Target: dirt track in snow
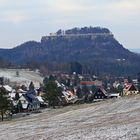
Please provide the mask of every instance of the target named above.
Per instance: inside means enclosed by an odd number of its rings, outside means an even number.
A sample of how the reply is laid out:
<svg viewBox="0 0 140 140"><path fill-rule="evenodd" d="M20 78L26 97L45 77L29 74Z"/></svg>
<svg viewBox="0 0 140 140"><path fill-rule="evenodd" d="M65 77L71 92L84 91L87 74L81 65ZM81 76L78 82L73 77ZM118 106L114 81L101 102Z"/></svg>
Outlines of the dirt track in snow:
<svg viewBox="0 0 140 140"><path fill-rule="evenodd" d="M0 123L0 140L80 140L136 140L140 139L140 95L136 95L134 96L124 97L122 98L104 101L98 103L88 104L77 105L56 109L51 109L45 110L39 114L33 114L29 116L15 120Z"/></svg>

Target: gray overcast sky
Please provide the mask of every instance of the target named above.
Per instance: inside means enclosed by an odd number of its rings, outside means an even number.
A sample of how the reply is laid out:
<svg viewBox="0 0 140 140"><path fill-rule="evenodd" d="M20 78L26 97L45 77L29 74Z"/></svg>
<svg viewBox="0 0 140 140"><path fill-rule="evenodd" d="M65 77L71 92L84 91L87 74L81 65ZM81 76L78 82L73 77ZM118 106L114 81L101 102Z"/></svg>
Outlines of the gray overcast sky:
<svg viewBox="0 0 140 140"><path fill-rule="evenodd" d="M139 39L140 35L140 0L0 0L0 48L12 48L24 42L29 40L33 40L40 41L41 36L49 34L51 32L55 32L59 29L67 29L75 27L92 26L97 26L106 27L110 29L115 36L115 37L120 43L124 45L125 48L140 48L140 43Z"/></svg>

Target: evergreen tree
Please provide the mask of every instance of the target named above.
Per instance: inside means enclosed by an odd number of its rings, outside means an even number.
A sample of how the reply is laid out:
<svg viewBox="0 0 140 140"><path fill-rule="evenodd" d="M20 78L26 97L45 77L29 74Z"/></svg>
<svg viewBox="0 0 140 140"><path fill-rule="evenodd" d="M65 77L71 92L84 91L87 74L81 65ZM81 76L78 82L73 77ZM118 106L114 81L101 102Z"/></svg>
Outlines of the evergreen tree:
<svg viewBox="0 0 140 140"><path fill-rule="evenodd" d="M76 86L80 83L80 80L78 75L77 73L74 77L74 81L73 85Z"/></svg>
<svg viewBox="0 0 140 140"><path fill-rule="evenodd" d="M18 92L16 90L15 99L17 102L20 97Z"/></svg>
<svg viewBox="0 0 140 140"><path fill-rule="evenodd" d="M137 75L138 83L137 87L139 92L140 92L140 71Z"/></svg>
<svg viewBox="0 0 140 140"><path fill-rule="evenodd" d="M93 94L96 92L97 88L94 84L91 89Z"/></svg>
<svg viewBox="0 0 140 140"><path fill-rule="evenodd" d="M0 77L0 85L3 85L4 83L4 78L2 77Z"/></svg>
<svg viewBox="0 0 140 140"><path fill-rule="evenodd" d="M132 80L130 76L128 76L127 80L128 78L128 83L132 83Z"/></svg>
<svg viewBox="0 0 140 140"><path fill-rule="evenodd" d="M21 87L20 88L25 91L27 91L27 87L25 85L21 85Z"/></svg>
<svg viewBox="0 0 140 140"><path fill-rule="evenodd" d="M74 62L70 63L70 73L76 72L76 74L82 74L82 65L78 62Z"/></svg>
<svg viewBox="0 0 140 140"><path fill-rule="evenodd" d="M47 78L46 76L43 80L43 84L45 85L49 80L48 76Z"/></svg>
<svg viewBox="0 0 140 140"><path fill-rule="evenodd" d="M34 91L35 88L33 82L31 80L29 87L29 91Z"/></svg>
<svg viewBox="0 0 140 140"><path fill-rule="evenodd" d="M71 80L69 79L67 79L66 82L65 86L66 85L68 87L70 87Z"/></svg>
<svg viewBox="0 0 140 140"><path fill-rule="evenodd" d="M16 71L16 77L19 77L19 71Z"/></svg>
<svg viewBox="0 0 140 140"><path fill-rule="evenodd" d="M85 98L85 102L87 102L89 93L89 89L85 84L82 88L82 92L83 92Z"/></svg>
<svg viewBox="0 0 140 140"><path fill-rule="evenodd" d="M107 91L108 85L108 80L106 79L104 79L103 83L105 91L106 89Z"/></svg>
<svg viewBox="0 0 140 140"><path fill-rule="evenodd" d="M118 86L118 91L120 94L120 96L123 96L123 86L121 85Z"/></svg>
<svg viewBox="0 0 140 140"><path fill-rule="evenodd" d="M60 99L62 95L62 91L60 87L58 87L55 81L50 80L50 81L47 82L44 86L44 92L45 92L44 96L43 96L45 101L48 101L50 106L54 106L52 107L55 108L55 106L59 104L59 99Z"/></svg>
<svg viewBox="0 0 140 140"><path fill-rule="evenodd" d="M49 76L49 80L54 81L56 80L55 76L51 75Z"/></svg>
<svg viewBox="0 0 140 140"><path fill-rule="evenodd" d="M78 98L82 98L82 91L80 87L78 87L76 93L76 94Z"/></svg>
<svg viewBox="0 0 140 140"><path fill-rule="evenodd" d="M4 87L0 87L0 111L1 119L3 122L4 116L4 114L8 111L10 111L12 106L11 107L11 102L9 98L8 94Z"/></svg>
<svg viewBox="0 0 140 140"><path fill-rule="evenodd" d="M22 104L20 100L17 105L17 112L21 112L23 108L22 109Z"/></svg>
<svg viewBox="0 0 140 140"><path fill-rule="evenodd" d="M138 82L140 86L140 71L137 75L138 79Z"/></svg>
<svg viewBox="0 0 140 140"><path fill-rule="evenodd" d="M85 84L82 88L83 94L88 94L89 92L89 90L87 86Z"/></svg>
<svg viewBox="0 0 140 140"><path fill-rule="evenodd" d="M94 98L94 94L90 94L88 97L88 102L91 103L93 102Z"/></svg>

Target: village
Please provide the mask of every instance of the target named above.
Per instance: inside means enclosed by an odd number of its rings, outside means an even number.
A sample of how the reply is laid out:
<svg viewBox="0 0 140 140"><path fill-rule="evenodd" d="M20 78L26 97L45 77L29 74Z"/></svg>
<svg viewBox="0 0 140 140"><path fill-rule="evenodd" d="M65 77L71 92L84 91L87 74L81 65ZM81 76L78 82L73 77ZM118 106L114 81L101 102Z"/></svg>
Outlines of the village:
<svg viewBox="0 0 140 140"><path fill-rule="evenodd" d="M56 108L76 104L92 103L106 100L114 98L123 98L123 96L132 96L140 93L139 83L139 79L130 79L130 77L126 78L112 78L106 77L106 79L102 79L94 75L81 75L74 72L72 73L74 74L58 73L54 73L43 78L42 79L42 83L38 82L39 83L34 83L37 81L28 81L28 85L23 83L24 82L19 83L11 82L10 79L5 78L7 77L0 77L0 81L1 87L3 87L8 94L10 100L12 104L11 110L6 112L5 110L5 113L3 117L6 119L10 117L17 116L22 113L25 115L29 115L31 113L39 113L41 109L42 110L46 108ZM54 81L54 83L56 83L58 89L61 89L60 91L58 90L59 94L57 94L53 95L53 91L50 86L50 89L44 88L47 83L49 83L49 81ZM16 79L21 78L20 70L19 70L15 72ZM50 97L48 99L47 93L51 92L52 90L52 93L50 93Z"/></svg>

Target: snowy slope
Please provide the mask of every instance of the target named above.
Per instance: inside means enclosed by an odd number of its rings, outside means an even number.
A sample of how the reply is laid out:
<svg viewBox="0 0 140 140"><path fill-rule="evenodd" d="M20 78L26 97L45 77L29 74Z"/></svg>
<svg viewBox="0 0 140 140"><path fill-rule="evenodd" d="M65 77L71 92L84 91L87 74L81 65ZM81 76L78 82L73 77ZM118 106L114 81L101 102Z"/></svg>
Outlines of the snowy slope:
<svg viewBox="0 0 140 140"><path fill-rule="evenodd" d="M43 77L40 76L38 72L30 71L26 69L0 69L0 77L5 77L7 78L12 82L19 84L25 84L27 87L32 80L37 88L38 87L40 82L41 84L43 80ZM19 76L17 78L16 74L17 70L19 72Z"/></svg>
<svg viewBox="0 0 140 140"><path fill-rule="evenodd" d="M140 139L140 95L135 95L137 96L125 97L119 99L104 101L99 103L78 105L76 106L71 106L59 109L51 110L47 110L42 113L33 115L9 122L0 123L0 140L131 140Z"/></svg>

